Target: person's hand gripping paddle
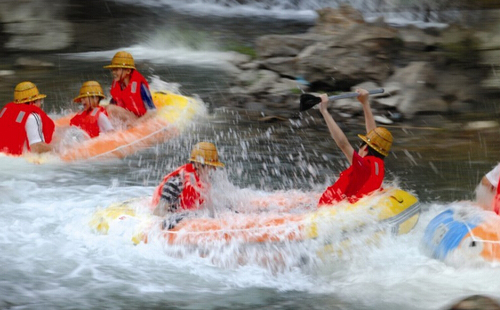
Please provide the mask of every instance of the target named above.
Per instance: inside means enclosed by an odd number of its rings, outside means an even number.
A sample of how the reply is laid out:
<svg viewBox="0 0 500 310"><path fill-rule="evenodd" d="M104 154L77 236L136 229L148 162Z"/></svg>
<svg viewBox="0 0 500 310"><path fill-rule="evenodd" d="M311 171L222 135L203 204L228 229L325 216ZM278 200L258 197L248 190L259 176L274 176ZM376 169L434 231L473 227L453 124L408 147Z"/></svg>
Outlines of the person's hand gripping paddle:
<svg viewBox="0 0 500 310"><path fill-rule="evenodd" d="M300 97L300 104L299 111L305 111L320 103L321 102L321 98L317 96L315 96L311 94L302 94ZM344 93L339 95L330 96L327 98L331 101L340 99L357 97L359 94L356 92L352 92L348 93ZM379 89L375 89L368 91L369 95L383 93L385 89L381 88L377 88Z"/></svg>

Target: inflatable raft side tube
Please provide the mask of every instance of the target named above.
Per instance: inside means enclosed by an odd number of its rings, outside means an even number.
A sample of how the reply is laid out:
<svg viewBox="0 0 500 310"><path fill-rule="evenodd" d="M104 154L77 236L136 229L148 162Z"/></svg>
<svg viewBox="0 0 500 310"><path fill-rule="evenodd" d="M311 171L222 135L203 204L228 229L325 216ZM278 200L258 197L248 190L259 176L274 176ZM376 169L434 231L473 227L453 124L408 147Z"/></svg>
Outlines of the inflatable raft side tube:
<svg viewBox="0 0 500 310"><path fill-rule="evenodd" d="M184 119L191 119L196 112L194 106L188 104L195 99L170 93L165 93L155 92L152 97L157 109L155 118L138 124L132 128L122 131L117 131L86 141L79 145L67 150L60 155L61 159L65 161L71 161L89 159L100 157L114 157L121 158L134 153L157 143L162 143L175 136L179 133L179 127L171 125L179 120ZM55 122L60 126L64 124L69 125L70 115L62 118Z"/></svg>
<svg viewBox="0 0 500 310"><path fill-rule="evenodd" d="M450 209L443 212L434 218L428 225L425 231L423 239L424 246L431 252L432 257L443 260L447 257L449 253L456 249L464 238L469 232L469 230L474 228L477 224L458 221L454 219L454 211Z"/></svg>
<svg viewBox="0 0 500 310"><path fill-rule="evenodd" d="M490 214L487 218L475 227L470 230L468 235L463 239L460 245L462 247L467 247L468 252L477 254L487 261L500 261L500 217Z"/></svg>

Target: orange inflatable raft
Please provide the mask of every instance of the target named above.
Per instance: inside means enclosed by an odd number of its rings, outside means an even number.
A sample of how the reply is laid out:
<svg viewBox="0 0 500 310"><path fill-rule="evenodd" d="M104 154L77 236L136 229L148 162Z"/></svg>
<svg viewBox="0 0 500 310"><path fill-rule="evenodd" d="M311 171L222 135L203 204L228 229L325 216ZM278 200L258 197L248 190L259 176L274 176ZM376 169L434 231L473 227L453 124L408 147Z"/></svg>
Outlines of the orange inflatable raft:
<svg viewBox="0 0 500 310"><path fill-rule="evenodd" d="M296 241L341 235L348 231L354 231L366 226L375 227L379 230L391 229L394 234L404 234L411 230L417 222L420 212L420 208L417 198L409 193L397 188L390 188L379 193L363 198L355 204L343 203L335 206L319 208L313 207L293 211L293 205L279 206L288 212L263 211L262 205L272 205L273 201L283 203L283 196L270 196L263 199L267 202L256 203L256 212L249 212L247 207L245 213L237 213L233 211L219 212L213 217L194 212L176 213L167 218L161 218L151 215L148 205L150 199L134 200L112 205L108 208L97 210L90 221L90 228L101 235L119 231L123 236L124 226L128 226L129 230L128 237L136 244L149 241L154 238L169 245L205 245L235 242L240 243L261 243L289 241ZM303 193L304 196L312 196L307 193Z"/></svg>
<svg viewBox="0 0 500 310"><path fill-rule="evenodd" d="M162 143L175 136L191 121L197 111L202 108L202 104L193 98L188 97L168 92L153 92L152 97L157 108L156 115L146 121L140 122L130 129L108 133L79 143L61 151L59 155L65 161L71 161L98 158L107 158L112 157L121 158L158 143ZM73 115L66 116L55 121L57 126L61 127L68 126Z"/></svg>

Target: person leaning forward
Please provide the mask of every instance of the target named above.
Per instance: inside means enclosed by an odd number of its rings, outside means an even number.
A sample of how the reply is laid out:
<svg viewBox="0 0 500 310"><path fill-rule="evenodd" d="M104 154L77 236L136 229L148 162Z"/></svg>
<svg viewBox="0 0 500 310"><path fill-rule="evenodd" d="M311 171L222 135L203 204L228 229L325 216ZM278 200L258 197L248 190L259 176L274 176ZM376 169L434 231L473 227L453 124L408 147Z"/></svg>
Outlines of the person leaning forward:
<svg viewBox="0 0 500 310"><path fill-rule="evenodd" d="M358 95L357 99L363 106L367 135L357 135L363 141L357 153L349 142L348 139L327 110L328 98L326 94L321 95L321 101L319 109L325 120L331 135L337 145L343 152L350 164L348 168L341 173L337 181L331 186L327 188L320 198L318 206L331 205L346 199L351 203L355 202L365 195L367 195L381 188L385 173L384 158L387 156L393 142L393 138L390 132L385 128L376 126L368 99L369 93L363 89L357 89Z"/></svg>
<svg viewBox="0 0 500 310"><path fill-rule="evenodd" d="M136 69L134 60L131 54L125 51L121 51L116 53L112 59L111 64L103 67L112 71L113 80L110 92L112 98L108 107L107 105L107 110L110 116L118 118L127 123L144 117L147 112L156 110L149 88L149 85L144 77Z"/></svg>
<svg viewBox="0 0 500 310"><path fill-rule="evenodd" d="M7 104L0 112L0 151L13 155L20 155L27 151L35 153L43 153L52 151L53 147L49 144L52 140L55 129L55 125L53 121L41 108L45 94L40 94L36 86L32 82L27 81L19 83L15 88L14 93L14 101Z"/></svg>
<svg viewBox="0 0 500 310"><path fill-rule="evenodd" d="M219 167L224 167L223 163L219 162L217 150L214 144L207 142L199 142L193 147L188 163L178 168L174 171L166 175L161 183L155 190L152 201L152 205L154 208L153 215L164 216L170 212L189 210L197 210L203 207L205 199L210 187L209 177L210 171Z"/></svg>

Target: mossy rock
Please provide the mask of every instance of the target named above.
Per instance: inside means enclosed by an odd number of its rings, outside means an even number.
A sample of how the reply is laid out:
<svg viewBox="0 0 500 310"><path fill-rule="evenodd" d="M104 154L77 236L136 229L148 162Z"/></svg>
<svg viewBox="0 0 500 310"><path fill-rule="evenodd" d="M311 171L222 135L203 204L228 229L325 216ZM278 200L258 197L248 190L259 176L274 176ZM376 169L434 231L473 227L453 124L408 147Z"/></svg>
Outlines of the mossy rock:
<svg viewBox="0 0 500 310"><path fill-rule="evenodd" d="M257 55L255 48L245 45L234 43L230 43L224 48L227 50L236 52L241 54L250 56L253 60L254 59L258 56Z"/></svg>

